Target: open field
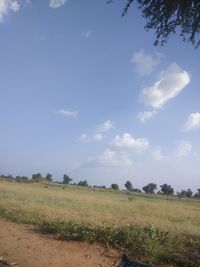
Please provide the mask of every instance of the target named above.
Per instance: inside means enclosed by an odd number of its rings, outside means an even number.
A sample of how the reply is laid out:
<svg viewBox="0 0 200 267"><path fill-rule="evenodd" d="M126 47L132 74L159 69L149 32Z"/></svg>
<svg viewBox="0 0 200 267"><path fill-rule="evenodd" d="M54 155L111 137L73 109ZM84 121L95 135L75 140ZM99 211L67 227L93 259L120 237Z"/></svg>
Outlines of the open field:
<svg viewBox="0 0 200 267"><path fill-rule="evenodd" d="M43 230L58 234L62 232L60 237L64 239L73 239L73 235L66 236L65 232L69 226L66 222L71 221L78 224L70 225L70 234L77 229L81 231L79 226L90 224L86 229L88 235L77 240L96 241L88 236L101 225L107 232L109 227L116 235L116 229L124 229L119 233L127 234L130 230L126 225L137 225L151 239L156 242L151 252L141 251L141 255L146 253L145 257L142 256L147 262L160 263L160 254L157 256L157 246L162 247L162 251L166 249L166 255L175 253L178 260L174 260L174 265L167 266L200 266L199 256L200 240L200 202L197 200L184 200L180 201L175 198L168 200L161 196L150 196L142 194L127 194L123 192L86 188L75 186L64 186L48 185L37 183L20 183L0 181L0 215L16 221L42 225ZM124 241L116 242L116 247L114 242L108 239L105 244L122 249ZM169 231L169 238L164 241L163 234ZM129 241L129 244L124 245L124 249L131 250ZM145 238L136 236L137 240ZM150 225L154 226L147 229L145 227ZM59 221L61 226L56 227ZM157 233L157 227L161 232ZM97 242L101 239L96 238ZM152 237L156 234L156 238ZM112 228L113 223L115 228Z"/></svg>

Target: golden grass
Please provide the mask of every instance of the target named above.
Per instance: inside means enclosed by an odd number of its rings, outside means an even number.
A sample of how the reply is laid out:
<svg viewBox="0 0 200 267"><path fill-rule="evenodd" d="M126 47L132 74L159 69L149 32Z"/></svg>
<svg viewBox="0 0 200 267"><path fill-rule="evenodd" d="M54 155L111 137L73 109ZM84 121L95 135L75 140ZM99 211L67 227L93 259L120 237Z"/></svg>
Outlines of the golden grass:
<svg viewBox="0 0 200 267"><path fill-rule="evenodd" d="M162 230L174 233L188 234L194 236L200 236L200 202L196 200L184 200L180 201L175 199L167 200L165 198L156 196L151 197L141 194L128 195L123 192L117 192L109 190L104 190L88 188L84 188L75 186L66 186L65 190L60 186L50 185L46 189L44 184L38 183L20 183L0 181L0 207L11 211L17 209L24 211L36 213L42 216L46 216L53 219L71 220L77 222L86 222L94 224L100 224L122 226L128 224L137 224L141 226L145 226L151 224L158 227Z"/></svg>

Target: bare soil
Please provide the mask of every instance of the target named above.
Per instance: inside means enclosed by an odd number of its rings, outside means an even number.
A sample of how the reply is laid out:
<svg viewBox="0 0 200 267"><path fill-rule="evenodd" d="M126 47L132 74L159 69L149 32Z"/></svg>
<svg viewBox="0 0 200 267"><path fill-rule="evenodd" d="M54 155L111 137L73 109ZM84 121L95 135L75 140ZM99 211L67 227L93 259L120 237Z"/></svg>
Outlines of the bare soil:
<svg viewBox="0 0 200 267"><path fill-rule="evenodd" d="M105 249L99 246L80 242L55 240L50 236L41 234L38 229L34 226L12 223L0 218L0 256L3 256L9 262L17 262L20 267L45 267L49 266L62 267L100 267L107 267L116 266L118 259L118 254L114 251L105 252Z"/></svg>

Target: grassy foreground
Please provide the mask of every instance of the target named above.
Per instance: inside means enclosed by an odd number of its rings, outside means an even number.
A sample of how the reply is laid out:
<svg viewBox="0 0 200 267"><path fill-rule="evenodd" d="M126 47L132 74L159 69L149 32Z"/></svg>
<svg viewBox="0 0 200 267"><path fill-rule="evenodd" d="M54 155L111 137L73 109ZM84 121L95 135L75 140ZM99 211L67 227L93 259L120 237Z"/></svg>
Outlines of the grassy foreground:
<svg viewBox="0 0 200 267"><path fill-rule="evenodd" d="M120 192L71 186L61 187L63 186L47 185L39 183L20 183L0 181L0 215L12 221L39 225L42 231L49 233L55 234L56 237L67 240L76 240L100 243L105 246L127 251L137 258L149 263L159 266L175 266L200 267L200 202L196 200L185 200L179 201L175 199L167 200L162 197L139 194L128 194Z"/></svg>

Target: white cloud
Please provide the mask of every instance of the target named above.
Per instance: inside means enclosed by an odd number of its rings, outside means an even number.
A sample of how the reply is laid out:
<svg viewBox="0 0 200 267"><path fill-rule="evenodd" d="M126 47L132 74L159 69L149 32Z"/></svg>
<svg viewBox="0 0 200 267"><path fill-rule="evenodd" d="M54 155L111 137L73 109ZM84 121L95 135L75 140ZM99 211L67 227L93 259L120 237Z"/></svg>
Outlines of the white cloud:
<svg viewBox="0 0 200 267"><path fill-rule="evenodd" d="M110 149L106 149L102 155L101 155L97 158L98 162L102 163L103 164L118 166L132 166L132 163L127 153L120 151L115 151Z"/></svg>
<svg viewBox="0 0 200 267"><path fill-rule="evenodd" d="M66 0L50 0L49 3L49 7L53 8L57 8L65 4Z"/></svg>
<svg viewBox="0 0 200 267"><path fill-rule="evenodd" d="M141 152L147 150L149 147L149 143L147 139L146 138L142 138L136 139L130 134L128 133L124 133L122 136L116 135L114 139L111 143L114 147L122 149L130 149L137 152Z"/></svg>
<svg viewBox="0 0 200 267"><path fill-rule="evenodd" d="M92 32L90 31L85 31L87 32L82 32L81 35L86 38L89 38Z"/></svg>
<svg viewBox="0 0 200 267"><path fill-rule="evenodd" d="M142 50L138 51L139 52L134 53L132 58L131 63L135 65L135 72L136 72L142 76L151 74L153 70L160 62L160 55L157 54L155 55L148 54L146 53Z"/></svg>
<svg viewBox="0 0 200 267"><path fill-rule="evenodd" d="M161 149L159 146L158 148L154 149L152 153L152 155L154 159L159 161L160 160L166 159L169 158L169 157L162 154Z"/></svg>
<svg viewBox="0 0 200 267"><path fill-rule="evenodd" d="M55 112L58 113L66 117L70 117L75 118L78 116L78 111L70 111L62 109L60 109L57 111Z"/></svg>
<svg viewBox="0 0 200 267"><path fill-rule="evenodd" d="M176 157L185 157L189 155L192 149L192 146L190 142L182 140L179 144L177 150L175 154Z"/></svg>
<svg viewBox="0 0 200 267"><path fill-rule="evenodd" d="M93 141L98 141L96 142L101 141L102 141L104 137L101 133L96 133L98 134L91 135L85 134L81 134L80 138L79 136L79 141L85 143Z"/></svg>
<svg viewBox="0 0 200 267"><path fill-rule="evenodd" d="M184 131L190 131L198 129L200 129L200 113L198 112L194 113L191 113L188 118L183 128Z"/></svg>
<svg viewBox="0 0 200 267"><path fill-rule="evenodd" d="M108 131L113 128L114 124L111 120L108 120L98 126L96 130L97 133L103 133Z"/></svg>
<svg viewBox="0 0 200 267"><path fill-rule="evenodd" d="M153 111L149 111L139 112L137 116L137 117L140 121L144 123L145 122L156 115L157 112L154 110Z"/></svg>
<svg viewBox="0 0 200 267"><path fill-rule="evenodd" d="M89 135L85 134L81 134L80 138L79 136L79 141L82 142L89 142L90 140L90 139Z"/></svg>
<svg viewBox="0 0 200 267"><path fill-rule="evenodd" d="M0 0L0 22L3 22L4 18L5 15L9 15L8 14L10 11L15 12L17 12L20 8L19 2L16 0Z"/></svg>
<svg viewBox="0 0 200 267"><path fill-rule="evenodd" d="M97 141L101 141L103 139L103 135L100 133L95 134L93 135L93 139Z"/></svg>
<svg viewBox="0 0 200 267"><path fill-rule="evenodd" d="M190 76L187 71L181 69L176 63L172 63L167 69L167 70L161 72L160 75L160 79L157 81L151 86L143 89L139 99L143 103L147 106L150 106L156 109L162 108L163 105L171 99L175 97L189 84L190 80Z"/></svg>
<svg viewBox="0 0 200 267"><path fill-rule="evenodd" d="M110 120L108 120L98 126L96 129L96 130L89 134L83 134L79 137L79 141L82 142L100 141L102 141L104 139L105 135L105 133L109 131L109 130L113 128L114 123Z"/></svg>

